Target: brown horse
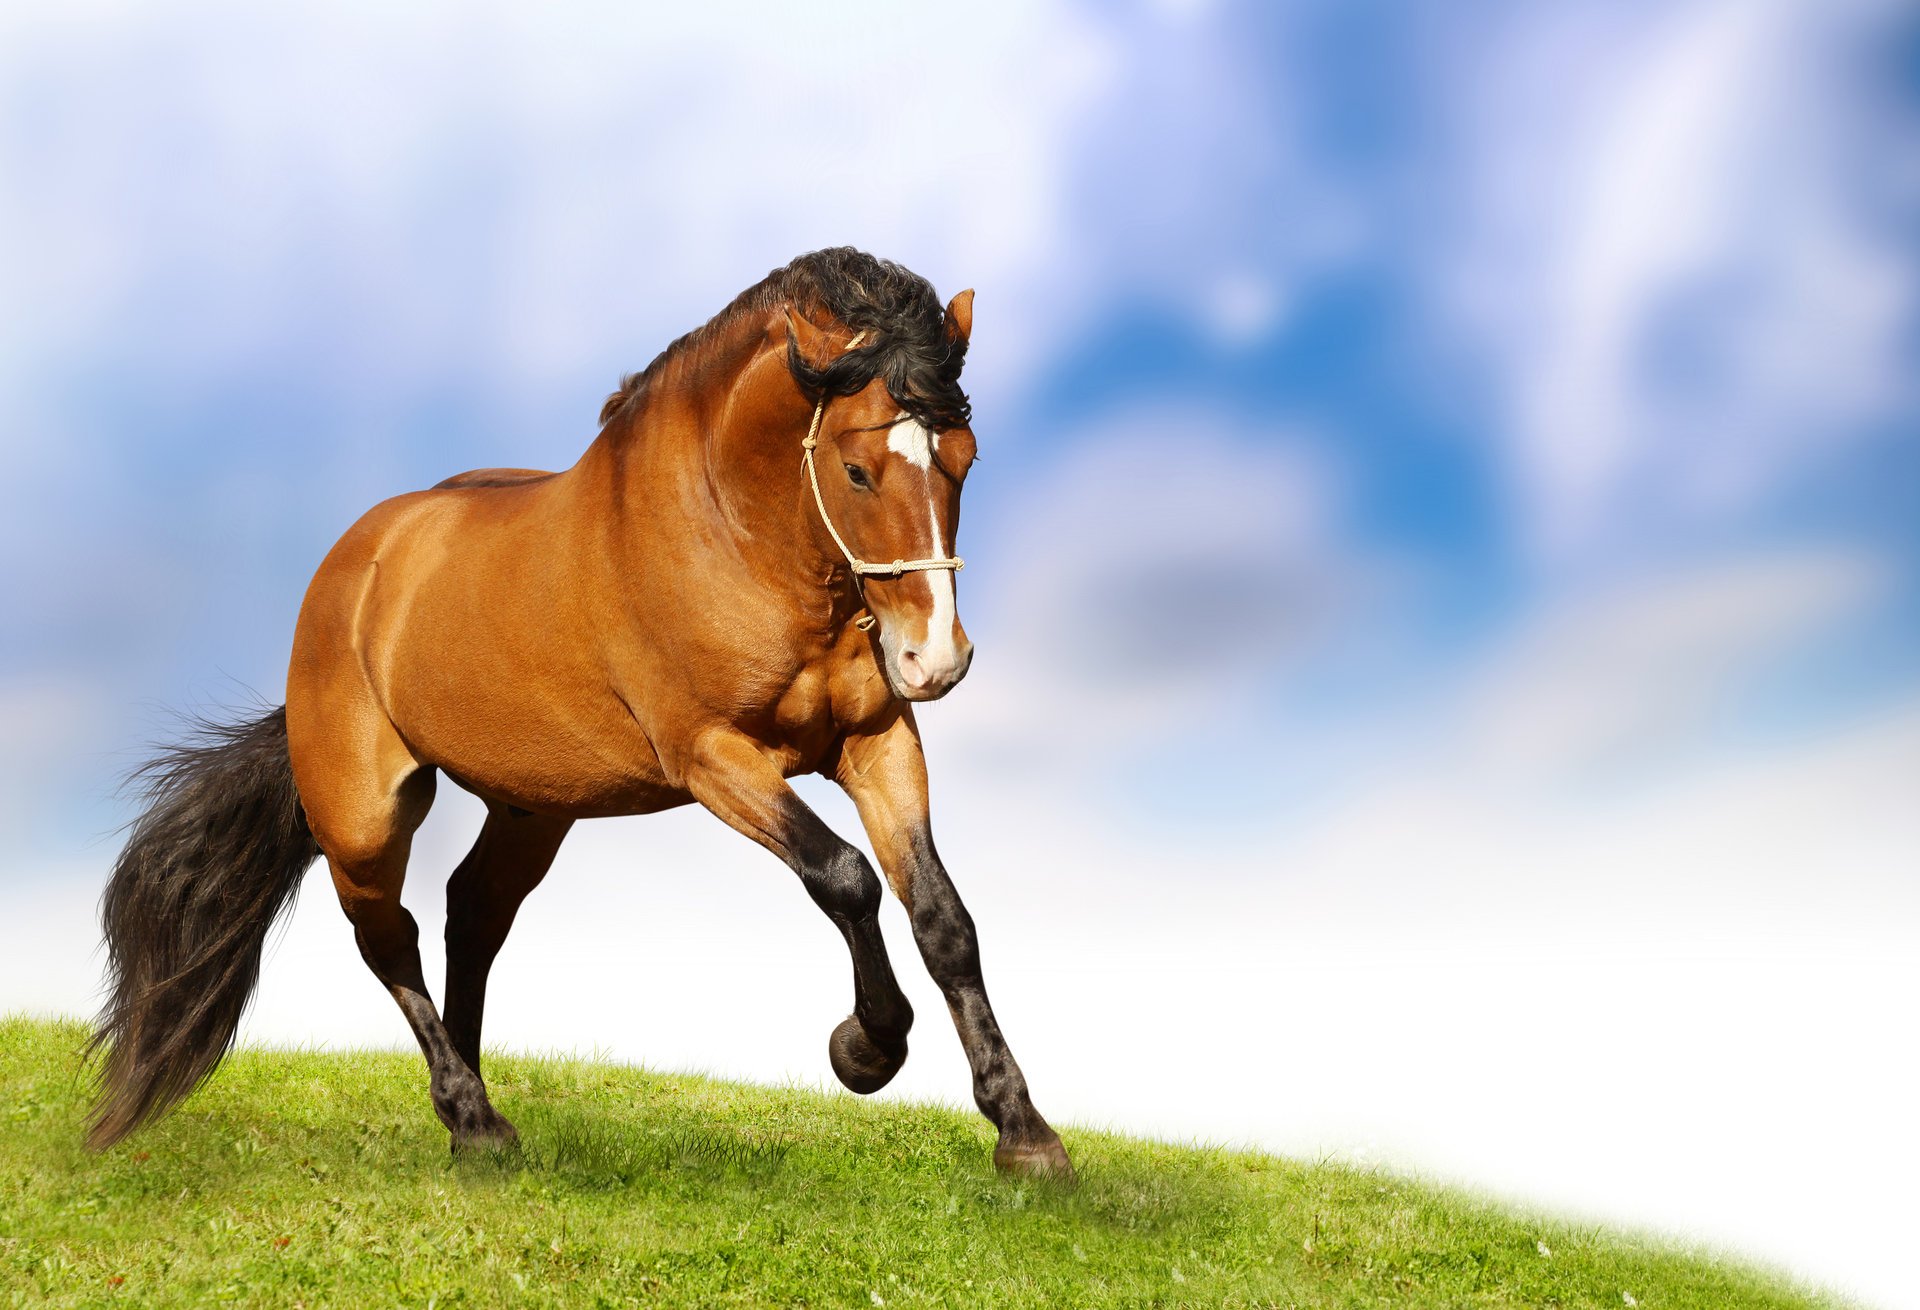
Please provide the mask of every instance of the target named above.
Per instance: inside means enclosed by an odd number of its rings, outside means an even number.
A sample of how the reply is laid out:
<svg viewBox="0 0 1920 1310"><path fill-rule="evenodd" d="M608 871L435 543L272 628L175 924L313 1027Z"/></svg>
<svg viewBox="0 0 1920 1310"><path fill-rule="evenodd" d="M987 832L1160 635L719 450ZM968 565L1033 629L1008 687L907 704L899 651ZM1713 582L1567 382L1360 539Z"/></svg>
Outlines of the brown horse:
<svg viewBox="0 0 1920 1310"><path fill-rule="evenodd" d="M954 533L975 441L959 376L971 327L971 291L943 308L923 278L850 249L805 255L745 292L708 324L678 341L607 400L598 437L568 471L480 470L376 505L335 544L310 584L295 632L285 706L253 721L215 726L147 766L148 799L102 901L113 988L94 1041L107 1052L90 1141L108 1146L194 1089L227 1051L258 973L266 929L322 854L367 965L398 1002L428 1061L433 1105L458 1148L515 1139L480 1078L486 978L523 898L542 880L575 819L656 812L694 800L786 862L845 938L854 968L854 1010L829 1039L831 1067L850 1090L873 1093L902 1067L913 1013L896 982L879 928L880 882L867 860L798 798L786 778L809 771L829 775L853 798L885 877L905 906L924 962L945 995L972 1069L975 1100L1000 1133L994 1159L1003 1169L1070 1175L1062 1143L1037 1110L986 998L974 926L932 844L924 757L910 702L941 697L965 675L973 652L956 615ZM402 890L412 835L430 807L441 772L487 802L488 819L448 883L444 1013L430 999Z"/></svg>

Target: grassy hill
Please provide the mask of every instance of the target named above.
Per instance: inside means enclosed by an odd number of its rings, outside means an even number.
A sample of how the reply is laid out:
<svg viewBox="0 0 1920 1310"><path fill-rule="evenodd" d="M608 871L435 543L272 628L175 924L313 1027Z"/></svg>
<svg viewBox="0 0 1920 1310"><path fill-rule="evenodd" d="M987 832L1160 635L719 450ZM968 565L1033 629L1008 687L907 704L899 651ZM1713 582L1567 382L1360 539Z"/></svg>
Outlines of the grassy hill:
<svg viewBox="0 0 1920 1310"><path fill-rule="evenodd" d="M643 1072L581 1060L493 1057L486 1070L498 1102L524 1134L517 1161L453 1161L425 1100L423 1065L412 1053L314 1054L243 1050L173 1116L100 1157L80 1148L85 1089L77 1024L0 1019L0 1305L514 1306L1095 1306L1778 1307L1838 1304L1746 1267L1587 1226L1512 1213L1481 1200L1366 1171L1067 1131L1083 1180L1075 1190L1001 1180L990 1170L991 1131L973 1114Z"/></svg>

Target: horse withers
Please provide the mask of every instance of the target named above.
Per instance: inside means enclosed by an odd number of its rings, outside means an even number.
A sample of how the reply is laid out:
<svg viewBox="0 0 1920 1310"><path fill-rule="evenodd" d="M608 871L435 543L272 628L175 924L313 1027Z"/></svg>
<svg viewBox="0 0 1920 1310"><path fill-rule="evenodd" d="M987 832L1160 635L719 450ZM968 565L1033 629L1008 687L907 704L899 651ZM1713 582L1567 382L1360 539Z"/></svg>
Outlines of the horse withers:
<svg viewBox="0 0 1920 1310"><path fill-rule="evenodd" d="M828 1042L835 1075L860 1094L881 1089L904 1063L912 1012L895 979L879 926L880 882L864 854L830 830L786 782L801 772L825 773L849 793L967 1051L977 1104L999 1132L994 1161L1005 1170L1070 1177L1069 1157L1035 1105L987 1001L974 926L933 846L925 765L911 703L941 697L965 676L973 652L956 612L955 528L975 441L959 377L971 328L971 291L942 307L925 279L854 250L809 253L771 274L609 396L598 436L570 470L478 470L373 507L332 548L309 586L295 631L285 705L255 720L215 726L147 766L147 800L102 900L112 991L94 1039L106 1054L90 1141L103 1148L164 1111L208 1076L230 1046L257 976L268 928L322 855L367 965L399 1004L428 1061L433 1105L457 1148L514 1141L480 1076L486 977L524 897L543 879L572 823L586 817L652 813L695 800L785 861L846 939L854 971L854 1008ZM445 1009L436 1009L423 979L415 921L400 902L412 835L430 808L441 773L486 801L486 823L447 884Z"/></svg>

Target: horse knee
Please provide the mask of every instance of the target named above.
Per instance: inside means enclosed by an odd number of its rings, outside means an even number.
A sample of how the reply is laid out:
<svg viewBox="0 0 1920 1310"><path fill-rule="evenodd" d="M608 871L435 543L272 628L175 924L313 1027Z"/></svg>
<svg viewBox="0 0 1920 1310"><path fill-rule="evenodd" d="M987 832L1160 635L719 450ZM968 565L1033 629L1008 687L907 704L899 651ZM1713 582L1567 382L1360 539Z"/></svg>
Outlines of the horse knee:
<svg viewBox="0 0 1920 1310"><path fill-rule="evenodd" d="M851 845L841 842L805 865L803 874L809 893L820 908L831 916L849 923L862 922L877 916L882 897L881 883L864 855Z"/></svg>

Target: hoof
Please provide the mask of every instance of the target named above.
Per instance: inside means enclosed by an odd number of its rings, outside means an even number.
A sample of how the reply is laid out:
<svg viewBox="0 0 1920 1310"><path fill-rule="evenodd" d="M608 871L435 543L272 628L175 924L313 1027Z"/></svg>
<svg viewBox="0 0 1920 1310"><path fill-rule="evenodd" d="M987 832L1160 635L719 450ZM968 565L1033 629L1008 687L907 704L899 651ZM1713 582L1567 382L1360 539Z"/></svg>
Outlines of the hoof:
<svg viewBox="0 0 1920 1310"><path fill-rule="evenodd" d="M484 1127L454 1133L451 1140L451 1151L457 1157L511 1156L519 1152L519 1134L511 1123L496 1114L493 1123Z"/></svg>
<svg viewBox="0 0 1920 1310"><path fill-rule="evenodd" d="M862 1095L872 1094L885 1086L903 1066L907 1053L906 1041L901 1039L896 1050L890 1053L876 1045L856 1017L850 1016L836 1027L829 1040L829 1058L835 1074L848 1089Z"/></svg>
<svg viewBox="0 0 1920 1310"><path fill-rule="evenodd" d="M1076 1182L1075 1171L1057 1134L1048 1129L1045 1137L1023 1142L1011 1142L1002 1137L994 1153L994 1163L1000 1171L1011 1176L1043 1178L1062 1183Z"/></svg>

